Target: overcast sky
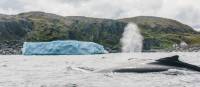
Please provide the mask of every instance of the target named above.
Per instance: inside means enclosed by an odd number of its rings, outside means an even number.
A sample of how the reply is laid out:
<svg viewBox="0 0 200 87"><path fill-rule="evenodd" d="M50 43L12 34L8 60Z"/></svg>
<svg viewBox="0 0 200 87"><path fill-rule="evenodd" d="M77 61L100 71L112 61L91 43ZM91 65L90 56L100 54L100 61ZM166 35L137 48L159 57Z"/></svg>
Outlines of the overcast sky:
<svg viewBox="0 0 200 87"><path fill-rule="evenodd" d="M0 0L0 13L7 14L15 14L23 12L32 11L42 11L50 13L53 13L65 16L87 16L91 17L108 18L122 18L138 16L156 16L169 18L178 20L184 23L200 29L200 0Z"/></svg>

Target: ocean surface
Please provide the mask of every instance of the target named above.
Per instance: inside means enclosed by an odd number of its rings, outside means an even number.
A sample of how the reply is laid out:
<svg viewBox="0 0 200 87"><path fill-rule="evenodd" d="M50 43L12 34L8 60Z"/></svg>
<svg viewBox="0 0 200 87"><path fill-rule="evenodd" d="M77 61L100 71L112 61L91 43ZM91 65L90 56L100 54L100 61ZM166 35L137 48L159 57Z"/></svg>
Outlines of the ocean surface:
<svg viewBox="0 0 200 87"><path fill-rule="evenodd" d="M178 53L118 53L112 54L90 55L86 55L52 56L26 56L20 55L0 56L0 87L200 87L200 72L193 71L185 69L172 69L163 72L143 73L100 73L94 71L96 71L113 67L133 66L137 64L143 64L154 61L154 60L165 57L170 56L176 55L180 55L180 60L199 66L200 66L200 53L196 52L190 53Z"/></svg>

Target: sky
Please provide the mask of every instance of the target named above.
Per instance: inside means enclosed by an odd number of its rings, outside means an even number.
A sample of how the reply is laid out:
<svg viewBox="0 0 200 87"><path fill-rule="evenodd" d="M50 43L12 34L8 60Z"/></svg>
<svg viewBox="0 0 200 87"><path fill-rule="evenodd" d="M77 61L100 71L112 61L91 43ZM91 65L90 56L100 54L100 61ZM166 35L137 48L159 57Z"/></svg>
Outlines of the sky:
<svg viewBox="0 0 200 87"><path fill-rule="evenodd" d="M108 18L112 18L114 19L131 17L140 16L155 16L168 18L177 20L185 24L187 24L191 26L196 29L200 30L200 0L0 0L0 13L3 14L16 14L24 12L35 11L41 11L49 13L52 13L64 16L85 16L89 17Z"/></svg>

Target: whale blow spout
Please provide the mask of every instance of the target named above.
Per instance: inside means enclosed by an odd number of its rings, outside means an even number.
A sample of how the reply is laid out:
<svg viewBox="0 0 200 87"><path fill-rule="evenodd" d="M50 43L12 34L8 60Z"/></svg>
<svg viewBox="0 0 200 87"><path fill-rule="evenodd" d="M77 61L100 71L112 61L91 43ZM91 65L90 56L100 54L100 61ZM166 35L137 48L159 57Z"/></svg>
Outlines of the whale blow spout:
<svg viewBox="0 0 200 87"><path fill-rule="evenodd" d="M125 27L123 35L121 39L121 41L122 49L121 47L122 52L141 52L143 47L143 37L140 32L140 30L136 24L130 23Z"/></svg>

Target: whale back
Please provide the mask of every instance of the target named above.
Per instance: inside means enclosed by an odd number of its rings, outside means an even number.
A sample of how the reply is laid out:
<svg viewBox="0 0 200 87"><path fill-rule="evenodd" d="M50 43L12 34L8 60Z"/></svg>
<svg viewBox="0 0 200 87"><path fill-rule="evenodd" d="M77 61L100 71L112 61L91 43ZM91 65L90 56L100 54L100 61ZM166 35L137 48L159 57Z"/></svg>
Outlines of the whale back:
<svg viewBox="0 0 200 87"><path fill-rule="evenodd" d="M159 60L155 60L156 62L149 63L149 64L153 64L160 65L170 66L183 67L182 64L179 63L183 63L179 60L179 56L177 55L174 56L168 57L157 59Z"/></svg>
<svg viewBox="0 0 200 87"><path fill-rule="evenodd" d="M162 63L166 62L168 63L171 62L175 62L179 61L179 56L177 55L169 57L168 57L157 59L159 60L155 60L158 62L164 62Z"/></svg>
<svg viewBox="0 0 200 87"><path fill-rule="evenodd" d="M127 67L123 66L125 67L118 67L107 69L101 70L97 72L112 72L127 73L135 72L136 73L141 73L156 72L166 71L170 69L172 69L185 68L190 70L199 71L200 73L200 67L195 65L190 64L185 62L183 62L179 60L179 56L177 55L169 57L168 57L157 59L159 60L155 60L155 62L151 62L144 65L139 65L137 66L135 65Z"/></svg>

